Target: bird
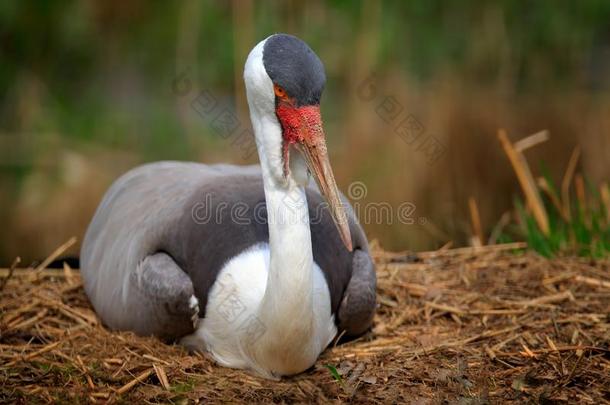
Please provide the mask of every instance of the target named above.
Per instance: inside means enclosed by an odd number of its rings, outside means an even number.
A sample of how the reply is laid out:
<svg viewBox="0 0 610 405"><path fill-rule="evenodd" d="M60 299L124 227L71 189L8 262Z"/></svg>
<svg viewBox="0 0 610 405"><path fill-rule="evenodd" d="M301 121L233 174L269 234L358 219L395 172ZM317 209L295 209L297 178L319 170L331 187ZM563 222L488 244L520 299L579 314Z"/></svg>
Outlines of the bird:
<svg viewBox="0 0 610 405"><path fill-rule="evenodd" d="M305 42L290 34L276 33L257 43L246 58L243 78L260 165L203 164L194 162L162 161L140 165L116 179L103 197L85 233L80 254L82 276L85 292L102 322L112 330L125 330L174 342L210 355L220 365L249 371L271 380L297 374L312 367L321 353L337 338L356 338L371 329L376 305L376 274L366 235L347 198L338 190L329 159L319 105L327 77L321 60Z"/></svg>

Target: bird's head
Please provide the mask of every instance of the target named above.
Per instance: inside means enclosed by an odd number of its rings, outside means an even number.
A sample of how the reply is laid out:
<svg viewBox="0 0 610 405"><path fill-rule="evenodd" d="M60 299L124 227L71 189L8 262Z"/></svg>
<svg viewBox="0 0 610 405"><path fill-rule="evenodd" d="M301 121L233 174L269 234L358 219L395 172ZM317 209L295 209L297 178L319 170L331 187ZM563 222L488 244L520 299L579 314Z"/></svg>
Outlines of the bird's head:
<svg viewBox="0 0 610 405"><path fill-rule="evenodd" d="M326 79L323 63L305 42L293 36L285 34L275 34L258 43L250 53L245 65L244 76L249 105L261 162L277 184L289 185L292 181L297 184L304 185L308 182L308 170L313 176L322 194L328 203L331 214L346 247L351 250L351 238L346 213L341 201L329 160L320 111L320 102Z"/></svg>

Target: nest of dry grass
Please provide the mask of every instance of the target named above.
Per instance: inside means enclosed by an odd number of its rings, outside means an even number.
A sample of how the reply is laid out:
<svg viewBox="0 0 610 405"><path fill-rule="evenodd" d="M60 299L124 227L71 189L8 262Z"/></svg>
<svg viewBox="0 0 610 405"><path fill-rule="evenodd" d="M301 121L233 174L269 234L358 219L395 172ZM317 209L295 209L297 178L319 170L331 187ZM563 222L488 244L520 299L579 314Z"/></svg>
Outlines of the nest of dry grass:
<svg viewBox="0 0 610 405"><path fill-rule="evenodd" d="M190 355L181 347L123 332L112 332L103 327L87 301L77 271L44 269L2 270L0 279L0 401L16 403L93 401L166 402L206 401L319 402L323 401L437 403L446 401L463 403L522 402L610 403L610 262L575 258L545 259L531 253L514 254L515 245L439 251L412 255L375 250L379 283L379 306L373 331L360 339L326 350L312 369L300 375L277 382L264 380L241 371L219 367L203 355Z"/></svg>

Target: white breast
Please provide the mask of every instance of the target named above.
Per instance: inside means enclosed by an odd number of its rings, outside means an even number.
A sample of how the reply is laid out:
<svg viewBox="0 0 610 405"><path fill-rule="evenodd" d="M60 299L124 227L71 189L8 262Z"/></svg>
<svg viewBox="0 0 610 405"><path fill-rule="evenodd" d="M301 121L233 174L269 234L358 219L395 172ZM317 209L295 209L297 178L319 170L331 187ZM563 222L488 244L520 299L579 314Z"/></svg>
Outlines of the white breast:
<svg viewBox="0 0 610 405"><path fill-rule="evenodd" d="M180 342L185 346L210 353L219 364L229 367L250 369L268 378L278 377L266 364L276 364L278 360L268 361L259 357L255 359L251 355L253 347L267 339L278 341L274 338L289 326L287 325L265 325L257 316L257 311L265 292L269 267L270 252L268 243L262 243L254 246L230 260L222 269L208 296L205 317L201 319L194 333L183 338ZM314 264L313 282L314 324L302 352L311 354L307 365L301 365L302 371L313 365L318 356L328 345L335 336L337 331L331 309L330 293L322 271L317 264ZM278 346L277 354L281 356L282 348ZM298 318L287 322L300 322Z"/></svg>

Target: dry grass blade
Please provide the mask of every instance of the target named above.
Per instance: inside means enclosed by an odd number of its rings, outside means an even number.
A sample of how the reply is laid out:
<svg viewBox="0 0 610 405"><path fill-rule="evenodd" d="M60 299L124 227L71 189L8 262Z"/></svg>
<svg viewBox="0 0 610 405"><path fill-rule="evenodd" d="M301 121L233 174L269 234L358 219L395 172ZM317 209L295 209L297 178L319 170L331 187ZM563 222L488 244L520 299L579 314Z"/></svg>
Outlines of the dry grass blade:
<svg viewBox="0 0 610 405"><path fill-rule="evenodd" d="M517 250L527 248L527 243L523 242L515 242L511 243L501 244L491 246L477 247L469 247L457 248L449 250L441 250L421 252L417 254L418 257L425 258L429 258L437 256L453 255L457 256L464 255L477 255L482 253L497 252Z"/></svg>
<svg viewBox="0 0 610 405"><path fill-rule="evenodd" d="M531 148L541 143L548 141L550 139L549 130L544 130L539 132L538 132L520 140L514 143L514 149L518 152L522 153L527 149Z"/></svg>
<svg viewBox="0 0 610 405"><path fill-rule="evenodd" d="M62 254L76 243L77 240L76 237L72 237L53 252L41 263L34 269L34 273L38 273L44 269L55 260Z"/></svg>
<svg viewBox="0 0 610 405"><path fill-rule="evenodd" d="M572 293L568 290L560 293L544 296L529 300L512 302L510 303L513 305L523 306L528 307L540 305L552 304L568 300L574 301L575 299Z"/></svg>
<svg viewBox="0 0 610 405"><path fill-rule="evenodd" d="M133 388L138 384L142 382L148 378L154 371L154 367L143 372L136 377L132 380L117 390L117 394L121 395L127 392Z"/></svg>
<svg viewBox="0 0 610 405"><path fill-rule="evenodd" d="M71 268L68 264L69 263L64 262L63 264L64 276L66 280L66 281L69 285L73 285L75 284L74 279L73 272Z"/></svg>
<svg viewBox="0 0 610 405"><path fill-rule="evenodd" d="M569 190L576 168L580 155L580 148L581 147L577 146L572 153L562 181L561 189L564 215L569 218L571 218L570 198L569 194Z"/></svg>
<svg viewBox="0 0 610 405"><path fill-rule="evenodd" d="M164 389L168 391L170 390L170 386L168 378L163 367L157 364L153 364L153 367L158 378L160 382Z"/></svg>
<svg viewBox="0 0 610 405"><path fill-rule="evenodd" d="M483 233L480 216L478 208L476 201L473 197L469 197L469 207L472 227L474 236L473 239L474 241L473 246L482 246L484 242L484 238Z"/></svg>
<svg viewBox="0 0 610 405"><path fill-rule="evenodd" d="M584 221L590 229L591 223L590 214L586 195L584 177L580 174L576 174L574 181L579 210L581 211L584 218Z"/></svg>
<svg viewBox="0 0 610 405"><path fill-rule="evenodd" d="M13 366L19 362L24 361L28 361L37 357L54 349L59 346L63 342L57 341L46 346L39 350L24 356L21 356L18 358L9 362L1 367L9 367Z"/></svg>
<svg viewBox="0 0 610 405"><path fill-rule="evenodd" d="M610 189L609 184L605 182L600 185L600 193L601 199L605 209L606 215L606 220L609 225L610 223Z"/></svg>
<svg viewBox="0 0 610 405"><path fill-rule="evenodd" d="M539 177L537 183L540 188L547 196L552 203L565 221L569 223L570 219L564 209L559 198L556 194L551 188L551 187L546 179L542 177Z"/></svg>
<svg viewBox="0 0 610 405"><path fill-rule="evenodd" d="M48 311L46 308L41 309L36 315L26 320L15 323L13 322L8 325L8 329L5 331L9 331L13 329L24 329L34 324L39 320L44 318Z"/></svg>
<svg viewBox="0 0 610 405"><path fill-rule="evenodd" d="M574 277L575 282L579 282L592 286L606 288L610 288L610 281L601 280L596 278L588 277L578 275Z"/></svg>
<svg viewBox="0 0 610 405"><path fill-rule="evenodd" d="M506 154L510 161L516 174L522 189L525 195L527 203L533 213L540 230L546 235L550 233L548 217L529 167L525 158L521 152L516 150L508 138L505 131L501 129L498 132L498 137Z"/></svg>
<svg viewBox="0 0 610 405"><path fill-rule="evenodd" d="M4 288L6 284L13 274L16 267L20 264L21 260L21 258L20 257L16 257L10 267L6 275L0 281L0 290L1 292Z"/></svg>
<svg viewBox="0 0 610 405"><path fill-rule="evenodd" d="M508 211L503 213L499 221L494 227L491 232L488 242L489 245L495 245L502 232L505 228L510 223L511 219L511 215Z"/></svg>

